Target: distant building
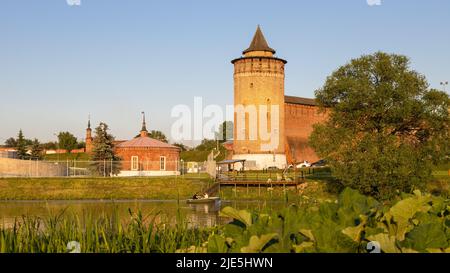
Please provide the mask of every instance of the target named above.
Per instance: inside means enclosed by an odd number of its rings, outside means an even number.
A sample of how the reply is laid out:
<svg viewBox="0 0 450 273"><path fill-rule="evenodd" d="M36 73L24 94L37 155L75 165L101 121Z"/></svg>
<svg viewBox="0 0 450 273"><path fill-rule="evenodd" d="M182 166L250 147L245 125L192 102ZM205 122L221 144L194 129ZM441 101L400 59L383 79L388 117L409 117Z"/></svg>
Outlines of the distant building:
<svg viewBox="0 0 450 273"><path fill-rule="evenodd" d="M115 142L115 152L122 160L121 164L122 168L118 176L157 176L178 175L180 168L180 148L158 140L151 138L146 128L145 116L143 116L142 128L140 132L139 136L127 141L119 141ZM90 126L89 122L86 134L86 150L92 151L92 143L93 139L91 135Z"/></svg>
<svg viewBox="0 0 450 273"><path fill-rule="evenodd" d="M304 160L315 161L319 159L313 149L308 146L308 138L313 129L313 124L323 122L327 119L328 112L318 112L319 108L314 99L289 96L285 96L285 65L288 61L274 56L276 51L269 46L259 26L258 27L249 48L243 51L243 56L232 61L234 68L234 99L235 109L239 106L256 106L258 115L265 111L261 106L266 106L267 122L266 128L270 128L272 115L270 110L273 105L279 106L279 120L275 121L278 128L275 133L279 140L278 146L270 150L262 149L263 145L269 143L258 134L252 138L249 129L251 120L248 112L243 117L245 124L238 129L238 117L235 113L234 124L234 139L232 144L227 143L226 149L231 151L230 159L245 159L249 164L254 163L256 170L274 166L279 168L283 168L292 163L300 162ZM239 139L237 134L245 135L244 139ZM258 132L261 125L257 124Z"/></svg>

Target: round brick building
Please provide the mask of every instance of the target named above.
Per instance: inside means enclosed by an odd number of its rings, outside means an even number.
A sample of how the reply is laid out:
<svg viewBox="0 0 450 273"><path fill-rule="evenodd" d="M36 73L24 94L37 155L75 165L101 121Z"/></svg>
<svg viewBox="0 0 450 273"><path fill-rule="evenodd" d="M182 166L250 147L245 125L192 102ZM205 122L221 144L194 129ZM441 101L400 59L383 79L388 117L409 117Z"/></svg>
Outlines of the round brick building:
<svg viewBox="0 0 450 273"><path fill-rule="evenodd" d="M158 140L151 138L146 128L145 117L144 115L143 120L142 128L139 135L133 139L119 143L115 149L117 155L122 158L122 169L118 176L157 176L178 175L179 173L180 148Z"/></svg>

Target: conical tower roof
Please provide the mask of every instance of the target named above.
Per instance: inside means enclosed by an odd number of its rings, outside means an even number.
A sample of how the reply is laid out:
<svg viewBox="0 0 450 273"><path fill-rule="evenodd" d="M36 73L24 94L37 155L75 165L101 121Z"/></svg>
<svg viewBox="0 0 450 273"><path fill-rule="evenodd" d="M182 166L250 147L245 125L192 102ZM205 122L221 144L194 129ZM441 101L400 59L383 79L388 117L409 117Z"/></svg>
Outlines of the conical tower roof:
<svg viewBox="0 0 450 273"><path fill-rule="evenodd" d="M252 41L248 49L244 50L243 53L244 54L245 54L252 51L265 51L272 52L274 55L276 52L274 49L270 48L263 34L259 25L258 26Z"/></svg>

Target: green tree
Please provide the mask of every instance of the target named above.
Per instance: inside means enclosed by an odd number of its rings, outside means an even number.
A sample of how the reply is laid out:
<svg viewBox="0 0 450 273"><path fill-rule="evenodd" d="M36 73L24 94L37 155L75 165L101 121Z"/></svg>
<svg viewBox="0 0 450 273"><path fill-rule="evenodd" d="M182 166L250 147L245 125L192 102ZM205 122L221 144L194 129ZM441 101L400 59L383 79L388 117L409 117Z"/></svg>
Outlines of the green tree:
<svg viewBox="0 0 450 273"><path fill-rule="evenodd" d="M29 157L29 155L27 153L27 143L25 138L24 137L22 130L20 128L16 142L17 150L17 157L20 159L28 159Z"/></svg>
<svg viewBox="0 0 450 273"><path fill-rule="evenodd" d="M42 153L43 149L42 146L38 140L38 139L35 138L31 147L31 157L32 159L41 160L42 158Z"/></svg>
<svg viewBox="0 0 450 273"><path fill-rule="evenodd" d="M11 137L9 138L5 141L5 147L15 147L17 146L17 142L15 138Z"/></svg>
<svg viewBox="0 0 450 273"><path fill-rule="evenodd" d="M53 150L57 149L58 145L57 146L57 142L49 142L41 144L42 148L45 149L49 150Z"/></svg>
<svg viewBox="0 0 450 273"><path fill-rule="evenodd" d="M210 151L217 148L218 144L216 140L207 139L203 139L201 143L197 146L196 145L195 150L200 151Z"/></svg>
<svg viewBox="0 0 450 273"><path fill-rule="evenodd" d="M310 137L310 144L320 156L327 159L337 180L345 186L349 186L379 199L391 198L398 191L410 192L417 188L422 188L431 177L431 170L433 165L448 159L449 151L449 96L441 91L430 89L425 77L409 67L409 59L403 56L379 52L356 59L338 69L328 77L324 86L315 92L317 99L322 108L328 107L329 117L327 123L315 125L314 130Z"/></svg>
<svg viewBox="0 0 450 273"><path fill-rule="evenodd" d="M149 137L150 137L157 140L167 143L168 143L168 142L167 138L163 132L155 130L153 130L149 133Z"/></svg>
<svg viewBox="0 0 450 273"><path fill-rule="evenodd" d="M174 143L173 146L179 147L181 150L183 152L188 150L188 147L185 145L181 143Z"/></svg>
<svg viewBox="0 0 450 273"><path fill-rule="evenodd" d="M148 137L158 140L163 142L168 143L168 140L164 133L160 131L156 130L152 130L152 131L148 133ZM142 136L139 134L134 137L136 138Z"/></svg>
<svg viewBox="0 0 450 273"><path fill-rule="evenodd" d="M233 138L233 133L234 125L232 121L224 121L219 127L218 132L215 133L215 138L221 142L225 142Z"/></svg>
<svg viewBox="0 0 450 273"><path fill-rule="evenodd" d="M81 141L77 143L77 147L75 148L79 149L82 149L86 147L86 143L83 141Z"/></svg>
<svg viewBox="0 0 450 273"><path fill-rule="evenodd" d="M95 128L95 133L93 141L93 148L91 158L91 169L95 175L100 175L109 176L118 174L121 168L120 159L114 152L114 137L108 133L108 125L104 123L100 123L98 127Z"/></svg>
<svg viewBox="0 0 450 273"><path fill-rule="evenodd" d="M61 132L58 134L58 138L59 148L67 151L67 153L69 153L74 149L77 147L77 139L74 135L69 132Z"/></svg>

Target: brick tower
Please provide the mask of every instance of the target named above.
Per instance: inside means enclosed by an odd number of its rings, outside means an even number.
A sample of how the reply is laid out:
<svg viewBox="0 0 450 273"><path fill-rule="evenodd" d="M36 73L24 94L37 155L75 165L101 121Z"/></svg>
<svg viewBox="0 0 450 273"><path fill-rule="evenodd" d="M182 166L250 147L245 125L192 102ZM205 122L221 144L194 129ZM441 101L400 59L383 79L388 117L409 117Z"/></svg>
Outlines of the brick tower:
<svg viewBox="0 0 450 273"><path fill-rule="evenodd" d="M90 116L88 119L88 126L86 130L85 148L85 152L87 153L91 153L92 151L92 144L93 140L91 127L90 120Z"/></svg>
<svg viewBox="0 0 450 273"><path fill-rule="evenodd" d="M243 51L243 56L232 61L234 68L234 105L235 109L234 126L233 159L247 159L246 166L259 169L275 166L283 169L286 165L285 140L285 111L284 82L285 78L284 67L288 61L275 57L276 51L269 46L259 26L258 27L249 48ZM267 138L270 132L270 140Z"/></svg>

